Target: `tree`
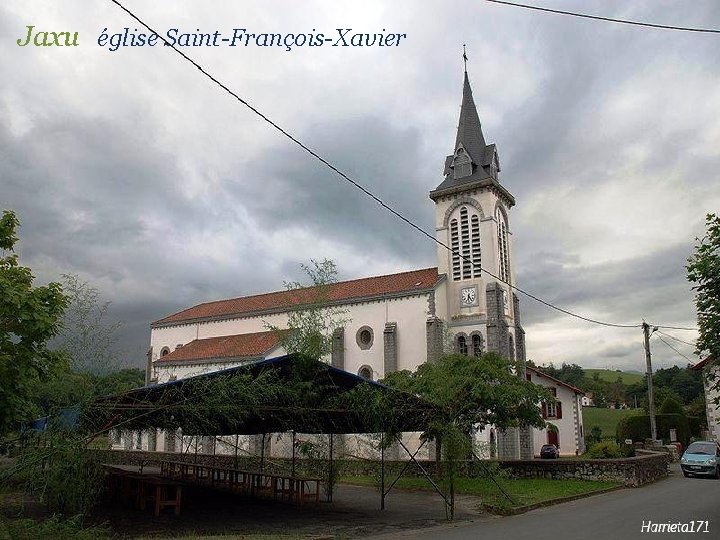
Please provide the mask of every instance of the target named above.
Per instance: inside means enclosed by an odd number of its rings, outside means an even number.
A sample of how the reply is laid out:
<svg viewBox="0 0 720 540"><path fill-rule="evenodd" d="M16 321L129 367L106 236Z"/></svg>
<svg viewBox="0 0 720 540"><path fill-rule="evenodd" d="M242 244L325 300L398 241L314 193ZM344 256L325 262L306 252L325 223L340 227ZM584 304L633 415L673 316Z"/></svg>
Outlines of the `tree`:
<svg viewBox="0 0 720 540"><path fill-rule="evenodd" d="M675 399L669 394L662 403L662 404L658 411L658 414L678 414L684 416L686 416L685 410L680 402Z"/></svg>
<svg viewBox="0 0 720 540"><path fill-rule="evenodd" d="M695 299L699 331L699 336L696 343L696 353L701 357L710 357L714 363L720 362L720 217L714 214L707 214L706 219L707 234L701 239L696 239L696 244L693 255L688 258L687 272L689 281L694 284L692 288L696 293ZM720 379L716 378L711 382L715 388L720 387Z"/></svg>
<svg viewBox="0 0 720 540"><path fill-rule="evenodd" d="M383 381L387 385L422 397L446 411L454 427L462 434L470 434L477 428L492 424L501 430L520 425L533 426L541 428L545 426L538 404L544 401L553 401L552 394L543 388L519 377L511 370L512 364L505 358L493 352L483 354L480 358L458 354L445 356L439 362L422 364L415 372L401 371L389 374Z"/></svg>
<svg viewBox="0 0 720 540"><path fill-rule="evenodd" d="M280 341L288 354L296 354L305 358L320 359L329 354L332 348L332 335L335 330L343 327L348 321L343 317L347 310L332 307L330 303L332 287L337 281L337 268L333 261L326 259L319 262L312 260L310 265L301 264L300 266L310 279L311 284L307 285L297 282L285 282L285 288L293 293L293 303L295 307L290 311L286 328L266 324L267 328L279 334Z"/></svg>
<svg viewBox="0 0 720 540"><path fill-rule="evenodd" d="M120 322L108 323L107 318L111 302L101 300L100 292L87 282L83 281L76 275L63 274L63 290L70 300L64 314L62 328L54 345L69 356L71 368L75 371L98 374L113 371L118 368L118 359L114 350L117 339L117 331L122 326Z"/></svg>
<svg viewBox="0 0 720 540"><path fill-rule="evenodd" d="M33 276L29 268L20 266L14 248L18 240L16 230L21 223L12 211L5 211L0 219L0 305L0 433L5 433L17 425L19 421L26 420L31 412L28 401L30 387L33 381L49 372L53 367L65 360L62 353L49 350L46 343L58 333L63 312L67 304L67 297L63 294L61 284L53 282L45 286L33 287Z"/></svg>

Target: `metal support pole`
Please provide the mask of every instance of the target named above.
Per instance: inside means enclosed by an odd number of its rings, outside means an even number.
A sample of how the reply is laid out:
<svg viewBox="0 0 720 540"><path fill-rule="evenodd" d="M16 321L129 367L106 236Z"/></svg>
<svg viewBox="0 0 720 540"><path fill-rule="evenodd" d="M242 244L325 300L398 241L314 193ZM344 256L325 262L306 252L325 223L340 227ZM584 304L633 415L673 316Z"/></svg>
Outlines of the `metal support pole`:
<svg viewBox="0 0 720 540"><path fill-rule="evenodd" d="M651 354L649 341L650 335L649 325L644 320L642 326L644 337L644 341L646 365L646 371L648 395L650 423L651 437L654 442L657 438L656 414L653 390L652 373Z"/></svg>
<svg viewBox="0 0 720 540"><path fill-rule="evenodd" d="M264 472L264 468L265 448L265 433L262 434L261 445L261 450L260 473Z"/></svg>
<svg viewBox="0 0 720 540"><path fill-rule="evenodd" d="M239 434L236 434L235 439L234 463L234 468L237 469L238 467L238 461L239 441Z"/></svg>
<svg viewBox="0 0 720 540"><path fill-rule="evenodd" d="M329 458L328 481L328 485L327 502L333 502L333 496L334 484L333 480L334 470L334 455L333 457L334 450L333 446L334 438L332 434L329 434Z"/></svg>
<svg viewBox="0 0 720 540"><path fill-rule="evenodd" d="M381 510L385 509L385 457L384 434L385 433L381 433Z"/></svg>

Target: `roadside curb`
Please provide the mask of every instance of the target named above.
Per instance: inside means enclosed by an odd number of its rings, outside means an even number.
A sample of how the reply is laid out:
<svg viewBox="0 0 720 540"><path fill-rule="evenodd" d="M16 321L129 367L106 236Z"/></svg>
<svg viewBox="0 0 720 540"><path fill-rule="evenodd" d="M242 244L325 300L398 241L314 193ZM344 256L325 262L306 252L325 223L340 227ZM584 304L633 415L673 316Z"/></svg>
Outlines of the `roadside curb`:
<svg viewBox="0 0 720 540"><path fill-rule="evenodd" d="M619 485L591 492L552 499L529 505L508 508L482 504L483 509L496 515L505 516L519 515L536 509L581 499L625 489L625 485Z"/></svg>

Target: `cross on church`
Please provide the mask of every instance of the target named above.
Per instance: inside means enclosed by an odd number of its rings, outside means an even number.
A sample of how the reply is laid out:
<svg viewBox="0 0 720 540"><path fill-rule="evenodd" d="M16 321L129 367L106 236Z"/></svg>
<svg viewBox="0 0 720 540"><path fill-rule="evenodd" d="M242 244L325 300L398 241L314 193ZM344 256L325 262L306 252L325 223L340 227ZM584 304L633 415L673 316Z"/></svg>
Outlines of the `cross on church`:
<svg viewBox="0 0 720 540"><path fill-rule="evenodd" d="M463 44L463 54L464 68L464 72L467 73L467 62L468 58L466 54L466 46L467 45Z"/></svg>

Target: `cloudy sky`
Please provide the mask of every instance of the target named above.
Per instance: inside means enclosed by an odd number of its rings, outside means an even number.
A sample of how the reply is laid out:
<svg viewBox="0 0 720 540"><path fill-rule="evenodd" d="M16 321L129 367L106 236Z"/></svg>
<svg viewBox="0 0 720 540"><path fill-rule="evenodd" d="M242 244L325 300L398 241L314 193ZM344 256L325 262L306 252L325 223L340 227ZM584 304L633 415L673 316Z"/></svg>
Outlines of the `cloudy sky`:
<svg viewBox="0 0 720 540"><path fill-rule="evenodd" d="M125 4L156 29L232 33L233 27L258 32L336 34L336 28L407 33L400 46L388 48L296 47L200 47L183 49L210 72L282 126L430 232L434 209L426 193L441 182L444 157L452 152L461 96L463 43L468 44L468 70L487 141L497 143L502 166L501 181L518 199L511 215L518 285L551 302L593 318L614 322L695 326L693 299L683 269L696 237L704 232L704 214L720 210L720 36L649 29L539 13L479 1L258 1L226 2L125 0ZM435 246L333 175L212 84L167 47L127 47L113 52L97 44L98 35L139 26L110 1L8 0L0 9L0 208L14 208L22 220L20 256L42 282L76 272L112 302L112 315L123 322L122 339L127 363L142 365L151 321L197 302L280 289L284 281L302 278L298 263L327 257L336 261L343 279L435 266ZM644 370L641 332L595 326L569 318L523 298L529 357L539 363L575 362L586 367ZM720 4L714 0L599 1L537 0L537 5L662 24L720 28ZM79 32L79 47L17 47L31 24L38 30ZM687 361L653 337L654 364L659 367ZM666 329L667 333L691 342L696 333ZM693 347L669 341L690 357Z"/></svg>

